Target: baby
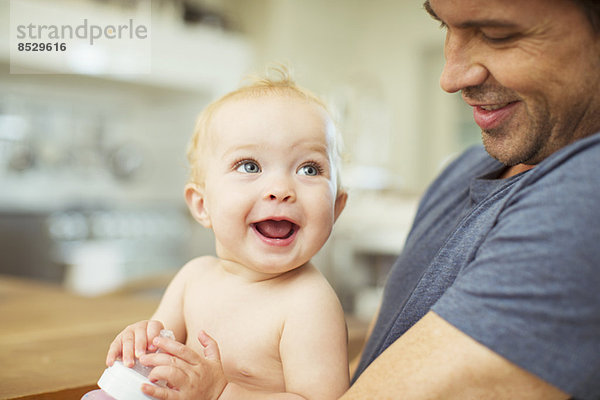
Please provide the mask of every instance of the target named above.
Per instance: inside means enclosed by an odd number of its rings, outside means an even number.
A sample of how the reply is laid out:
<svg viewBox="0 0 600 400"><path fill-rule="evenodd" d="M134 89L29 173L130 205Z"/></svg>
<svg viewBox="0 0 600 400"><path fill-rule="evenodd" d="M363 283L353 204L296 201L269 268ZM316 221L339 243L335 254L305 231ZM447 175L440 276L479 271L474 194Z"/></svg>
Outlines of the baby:
<svg viewBox="0 0 600 400"><path fill-rule="evenodd" d="M206 256L194 259L181 269L170 284L151 320L135 323L121 332L111 344L107 357L108 367L120 356L125 364L132 367L135 356L145 365L154 367L149 377L151 381L167 381L166 387L143 385L142 392L159 399L336 399L348 388L347 335L343 311L333 290L310 260L328 239L335 221L345 206L347 195L340 187L338 173L339 158L335 126L325 105L314 95L294 84L286 70L280 69L280 79L260 79L225 96L207 107L200 115L188 153L192 173L185 190L185 199L193 217L202 225L215 231L217 257ZM176 341L157 336L162 328L173 330Z"/></svg>

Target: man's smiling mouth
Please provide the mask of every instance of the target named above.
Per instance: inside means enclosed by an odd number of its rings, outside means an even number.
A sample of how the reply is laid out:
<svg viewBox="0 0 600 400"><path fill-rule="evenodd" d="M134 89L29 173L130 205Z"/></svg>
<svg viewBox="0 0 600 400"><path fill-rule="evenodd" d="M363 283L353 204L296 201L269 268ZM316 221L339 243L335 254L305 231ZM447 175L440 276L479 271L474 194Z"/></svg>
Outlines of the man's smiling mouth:
<svg viewBox="0 0 600 400"><path fill-rule="evenodd" d="M490 105L484 105L478 106L481 108L486 111L492 111L500 109L511 103L509 102L506 103Z"/></svg>

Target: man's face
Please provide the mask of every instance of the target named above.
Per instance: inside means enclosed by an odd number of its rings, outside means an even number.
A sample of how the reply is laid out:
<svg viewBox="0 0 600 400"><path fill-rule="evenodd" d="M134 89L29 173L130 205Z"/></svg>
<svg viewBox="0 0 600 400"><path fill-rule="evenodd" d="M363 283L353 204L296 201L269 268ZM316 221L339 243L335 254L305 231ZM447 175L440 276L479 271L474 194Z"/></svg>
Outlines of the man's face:
<svg viewBox="0 0 600 400"><path fill-rule="evenodd" d="M463 98L473 109L475 122L482 128L483 142L489 154L507 165L527 164L534 165L565 145L600 130L600 36L595 33L586 17L573 2L566 0L429 0L424 6L447 29L445 47L446 64L440 80L442 88L449 92L462 91Z"/></svg>

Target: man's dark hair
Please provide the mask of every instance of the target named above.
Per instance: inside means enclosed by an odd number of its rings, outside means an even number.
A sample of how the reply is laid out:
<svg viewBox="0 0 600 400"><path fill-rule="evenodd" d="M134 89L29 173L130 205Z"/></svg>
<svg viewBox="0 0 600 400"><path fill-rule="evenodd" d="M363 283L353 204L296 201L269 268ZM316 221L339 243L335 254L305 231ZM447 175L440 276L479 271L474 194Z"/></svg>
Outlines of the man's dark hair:
<svg viewBox="0 0 600 400"><path fill-rule="evenodd" d="M600 0L572 0L580 7L587 17L596 33L600 34Z"/></svg>

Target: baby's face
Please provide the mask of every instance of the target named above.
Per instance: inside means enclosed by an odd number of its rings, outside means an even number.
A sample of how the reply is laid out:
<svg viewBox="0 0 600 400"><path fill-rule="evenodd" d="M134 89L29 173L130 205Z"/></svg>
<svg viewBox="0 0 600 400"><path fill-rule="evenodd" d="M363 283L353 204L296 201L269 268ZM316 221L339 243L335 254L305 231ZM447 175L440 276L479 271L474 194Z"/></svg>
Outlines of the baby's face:
<svg viewBox="0 0 600 400"><path fill-rule="evenodd" d="M335 128L327 113L318 105L292 96L270 95L256 98L236 99L225 104L216 112L210 127L211 141L214 145L207 160L204 190L204 205L216 238L218 255L221 259L243 265L259 273L278 274L293 269L306 263L317 253L329 236L335 219L344 206L345 195L337 195L335 169L332 164L335 142Z"/></svg>

